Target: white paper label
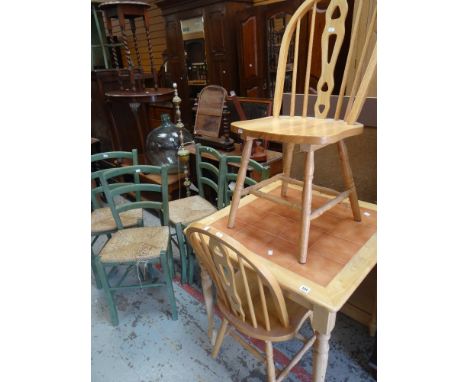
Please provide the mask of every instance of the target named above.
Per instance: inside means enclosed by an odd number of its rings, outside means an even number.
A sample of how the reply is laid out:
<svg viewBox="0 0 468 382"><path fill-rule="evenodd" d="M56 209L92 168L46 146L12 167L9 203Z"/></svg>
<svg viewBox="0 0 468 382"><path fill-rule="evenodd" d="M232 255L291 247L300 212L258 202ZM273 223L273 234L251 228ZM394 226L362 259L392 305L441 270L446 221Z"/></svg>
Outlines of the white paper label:
<svg viewBox="0 0 468 382"><path fill-rule="evenodd" d="M308 294L310 292L310 288L308 286L302 285L301 285L299 289L302 292L306 294Z"/></svg>

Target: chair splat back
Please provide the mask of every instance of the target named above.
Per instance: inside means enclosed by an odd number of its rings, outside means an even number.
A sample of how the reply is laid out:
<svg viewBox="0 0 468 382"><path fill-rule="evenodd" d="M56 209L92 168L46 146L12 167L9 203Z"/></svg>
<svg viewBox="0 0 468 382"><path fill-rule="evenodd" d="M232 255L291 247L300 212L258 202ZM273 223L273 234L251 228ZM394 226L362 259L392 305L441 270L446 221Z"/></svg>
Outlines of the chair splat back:
<svg viewBox="0 0 468 382"><path fill-rule="evenodd" d="M122 212L138 208L147 209L161 210L163 214L163 220L162 225L169 225L168 188L168 166L135 165L137 166L130 166L109 170L102 173L100 178L103 186L106 198L113 203L110 203L113 216L119 229L123 229L123 225L120 216ZM151 174L155 174L161 176L161 184L134 183L126 184L118 184L111 188L108 180L125 175L139 175L140 173ZM133 195L130 195L130 199L125 199L124 203L120 204L114 203L117 196L142 193L140 192L150 192L159 194L162 202L135 199L135 202L131 199Z"/></svg>
<svg viewBox="0 0 468 382"><path fill-rule="evenodd" d="M109 164L103 166L106 168L102 168L102 162L107 162L111 161L120 162L124 160L130 160L133 166L138 164L138 157L137 150L133 148L132 152L118 151L99 153L91 155L91 164L96 168L91 173L91 181L94 186L91 191L92 210L103 207L103 203L99 200L99 195L104 194L104 189L101 182L98 186L97 181L100 182L100 178L103 172L107 171ZM109 188L113 188L124 183L118 182L120 183L109 184ZM139 183L139 178L137 173L134 174L134 183ZM136 198L140 201L140 193L137 193ZM101 161L101 167L99 164Z"/></svg>
<svg viewBox="0 0 468 382"><path fill-rule="evenodd" d="M217 231L212 227L207 231L200 223L193 223L186 230L186 234L200 261L210 275L216 286L218 301L224 308L229 310L232 315L240 325L248 325L256 329L260 328L269 332L271 326L270 323L273 318L279 321L283 327L289 327L289 319L283 294L277 281L268 269L264 267L255 259L255 255L238 242L224 234ZM252 302L259 298L261 303L261 309Z"/></svg>
<svg viewBox="0 0 468 382"><path fill-rule="evenodd" d="M225 205L229 205L233 192L229 187L229 183L233 181L234 183L237 179L237 173L233 172L230 172L229 165L232 164L241 164L241 156L226 156L225 160L226 164L225 186L225 190L224 201ZM250 158L248 165L250 169L259 173L262 180L268 179L269 175L269 166L264 166L258 162ZM244 183L245 185L250 186L255 185L257 182L253 178L246 176Z"/></svg>
<svg viewBox="0 0 468 382"><path fill-rule="evenodd" d="M362 0L356 0L354 5L353 24L351 31L346 31L345 22L349 11L347 0L305 0L291 18L286 28L281 45L279 57L273 108L273 117L279 117L281 108L287 69L289 47L294 37L294 55L291 91L291 99L290 116L296 116L296 90L298 86L298 70L301 28L308 30L306 73L304 83L304 101L301 115L306 118L308 109L308 100L312 60L320 60L321 66L321 71L316 90L317 98L314 108L315 118L327 118L330 110L331 96L335 86L334 79L335 70L339 54L343 44L346 33L351 33L349 46L334 118L339 120L341 113L341 109L345 92L349 92L349 99L344 118L347 123L354 123L357 119L364 103L368 88L375 72L376 64L376 43L370 44L372 34L375 33L376 6L367 30L364 46L356 65L355 53L356 49L356 42L362 11ZM316 24L317 13L324 13L319 6L328 3L325 13L325 21L320 40L320 49L314 49L314 34L321 31L316 31ZM351 68L357 66L351 89L347 89L348 76ZM321 51L321 57L312 57L314 52ZM372 52L369 59L365 62L369 56L369 52Z"/></svg>
<svg viewBox="0 0 468 382"><path fill-rule="evenodd" d="M217 208L220 209L224 206L223 194L225 178L224 174L225 162L225 156L221 155L218 151L211 147L198 144L196 146L196 164L197 184L199 191L199 195L205 199L204 185L207 185L215 191L217 195ZM219 168L208 162L201 156L204 152L214 157L219 163ZM210 172L217 180L217 183L208 177L203 175L203 170Z"/></svg>

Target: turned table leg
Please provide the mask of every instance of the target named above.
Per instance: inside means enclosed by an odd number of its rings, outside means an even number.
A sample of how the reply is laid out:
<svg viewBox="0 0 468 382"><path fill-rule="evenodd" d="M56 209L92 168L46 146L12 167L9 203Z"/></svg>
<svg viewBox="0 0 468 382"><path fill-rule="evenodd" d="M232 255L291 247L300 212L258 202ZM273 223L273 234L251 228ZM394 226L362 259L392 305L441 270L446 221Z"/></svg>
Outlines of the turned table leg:
<svg viewBox="0 0 468 382"><path fill-rule="evenodd" d="M315 307L313 317L313 326L316 335L316 339L313 348L312 377L312 382L324 382L327 368L329 347L329 341L331 333L335 325L336 317L336 312L330 312L324 308L320 307Z"/></svg>

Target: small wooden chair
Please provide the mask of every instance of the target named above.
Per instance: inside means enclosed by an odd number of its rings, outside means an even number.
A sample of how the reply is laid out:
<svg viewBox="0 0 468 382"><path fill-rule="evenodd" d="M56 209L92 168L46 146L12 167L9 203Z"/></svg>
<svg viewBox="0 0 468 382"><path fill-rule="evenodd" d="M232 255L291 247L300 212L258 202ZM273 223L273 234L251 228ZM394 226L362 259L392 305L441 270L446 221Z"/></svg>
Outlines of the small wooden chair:
<svg viewBox="0 0 468 382"><path fill-rule="evenodd" d="M351 204L354 220L361 221L357 195L344 139L363 133L363 125L357 121L366 97L367 91L376 70L376 44L370 44L376 21L376 7L368 27L362 52L358 62L353 84L350 90L346 88L350 67L355 64L354 60L357 30L362 8L362 0L356 0L353 24L347 58L335 111L333 118L328 118L331 97L334 86L334 75L335 67L345 35L345 21L348 11L347 0L305 0L291 18L286 28L281 45L277 72L273 111L273 116L252 120L233 122L230 129L241 135L245 142L243 150L241 166L232 201L228 224L231 229L234 225L241 195L252 194L302 211L301 235L299 241L299 262L305 264L307 257L307 247L311 220L316 218L348 197ZM304 91L304 100L301 115L296 117L296 91L302 84L297 84L298 72L300 29L309 27L307 21L310 20L310 31L306 69L306 74L311 72L312 57L316 15L320 12L317 5L322 3L326 6L325 21L321 38L321 73L317 86L317 98L314 108L314 117L308 116L308 103L310 74L305 76ZM258 138L282 142L284 147L283 172L267 180L244 189L244 182L253 141ZM346 190L341 192L313 185L312 181L314 170L314 152L330 144L337 144ZM294 62L292 67L291 104L289 115L280 115L287 67L288 50L294 34ZM307 152L303 182L290 177L293 152L295 144L301 145L301 150ZM313 188L336 197L328 203L313 211L311 209ZM293 203L287 199L288 183L303 186L302 204ZM278 180L282 181L281 197L274 196L261 192L260 188ZM349 100L342 120L341 113L345 90L349 90ZM365 61L371 52L365 71Z"/></svg>
<svg viewBox="0 0 468 382"><path fill-rule="evenodd" d="M155 287L166 287L172 313L172 319L177 320L177 310L171 276L172 250L170 237L168 213L168 166L161 167L145 165L138 165L107 170L101 173L100 179L118 229L106 244L97 257L95 262L98 276L103 289L106 295L110 311L111 321L114 326L118 325L118 315L113 296L116 290ZM162 212L161 226L156 226L129 228L124 229L122 216L127 212L136 209L152 209ZM110 183L111 179L125 175L138 175L143 173L148 174L155 174L161 177L161 184L135 183L114 185ZM161 202L149 201L134 201L128 200L121 204L116 204L115 200L117 196L128 195L132 196L140 192L157 193L162 200ZM144 281L144 276L140 270L141 264L152 273L155 264L161 264L164 280L149 278ZM125 266L126 270L121 277L114 285L110 284L109 275L104 268ZM139 279L139 283L123 284L132 268L136 270Z"/></svg>
<svg viewBox="0 0 468 382"><path fill-rule="evenodd" d="M92 169L91 176L91 205L92 209L91 216L91 235L92 239L91 248L91 263L97 289L102 287L100 283L95 264L96 253L94 253L93 246L100 236L105 235L109 240L112 233L118 230L117 225L112 215L111 208L104 201L104 190L101 183L99 185L99 178L103 172L109 168L109 162L120 162L124 160L131 160L133 165L138 165L138 159L137 150L135 149L131 152L119 151L100 153L91 156L91 165ZM142 209L137 209L124 212L121 216L122 226L126 228L139 226L143 224L143 213ZM137 183L139 179L135 175L133 181ZM115 183L110 187L116 187L119 183ZM141 196L137 195L138 199Z"/></svg>
<svg viewBox="0 0 468 382"><path fill-rule="evenodd" d="M312 312L291 300L284 298L282 291L277 281L270 271L258 262L257 255L251 252L237 241L211 227L208 229L199 223L193 223L185 231L200 263L208 272L216 287L217 303L223 317L221 327L217 335L214 347L212 351L212 357L216 359L229 325L234 329L245 335L265 342L268 381L282 381L290 371L313 344L315 340L315 335L308 339L299 334L299 329L308 318L312 325ZM273 342L284 342L295 338L299 339L304 343L300 351L293 357L291 361L277 376L273 356ZM244 346L262 360L263 355L233 332L234 337Z"/></svg>
<svg viewBox="0 0 468 382"><path fill-rule="evenodd" d="M190 250L187 246L184 238L183 229L192 222L203 218L212 214L223 207L223 198L225 177L223 173L225 171L224 156L214 149L210 147L196 144L196 167L197 185L199 194L169 202L169 214L170 224L175 227L177 242L179 249L181 264L181 279L182 283L192 283L194 268L193 257L189 255ZM217 205L213 206L205 197L204 185L206 185L213 189L217 196ZM219 163L218 168L204 159L202 155L204 152L214 157ZM216 180L216 182L206 176L203 175L203 170L208 171Z"/></svg>

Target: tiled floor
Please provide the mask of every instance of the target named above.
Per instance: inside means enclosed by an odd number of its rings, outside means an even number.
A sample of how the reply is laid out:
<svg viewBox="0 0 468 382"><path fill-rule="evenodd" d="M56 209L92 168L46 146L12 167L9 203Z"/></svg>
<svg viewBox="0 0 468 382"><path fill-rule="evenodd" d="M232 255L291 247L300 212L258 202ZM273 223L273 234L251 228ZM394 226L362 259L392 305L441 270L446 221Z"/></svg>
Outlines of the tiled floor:
<svg viewBox="0 0 468 382"><path fill-rule="evenodd" d="M116 295L120 322L119 327L113 327L109 321L107 305L102 291L96 289L93 280L92 292L92 380L96 382L201 381L205 382L232 381L246 381L259 382L265 380L265 368L255 358L230 337L226 337L217 360L210 357L212 346L206 334L206 316L201 291L196 287L183 287L177 282L173 282L179 313L179 321L171 321L169 308L164 289L126 291ZM326 382L339 381L373 381L367 363L372 351L374 339L368 336L367 328L338 313L337 322L330 341L330 354ZM288 377L287 381L310 381L312 356L310 351ZM300 342L292 341L279 345L275 345L275 357L278 367L282 367L300 346ZM311 335L311 329L306 324L303 328L303 335ZM145 215L146 224L155 222L151 215ZM217 325L221 322L216 318Z"/></svg>

